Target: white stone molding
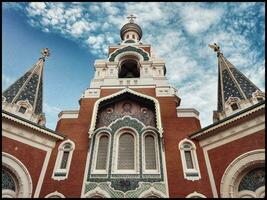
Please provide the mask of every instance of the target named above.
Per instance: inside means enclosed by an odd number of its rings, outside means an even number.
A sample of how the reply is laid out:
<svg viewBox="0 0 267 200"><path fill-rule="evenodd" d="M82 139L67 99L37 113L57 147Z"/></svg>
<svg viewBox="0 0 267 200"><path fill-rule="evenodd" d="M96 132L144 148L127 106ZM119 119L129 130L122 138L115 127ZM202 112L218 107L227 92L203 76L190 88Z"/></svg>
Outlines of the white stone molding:
<svg viewBox="0 0 267 200"><path fill-rule="evenodd" d="M238 197L238 187L241 180L244 175L244 173L246 173L248 168L252 168L252 167L265 164L265 149L258 149L256 150L250 151L243 154L237 157L237 158L232 161L226 169L222 177L220 185L220 194L222 198L234 198Z"/></svg>
<svg viewBox="0 0 267 200"><path fill-rule="evenodd" d="M185 179L193 181L198 180L201 178L200 171L199 167L198 162L196 151L196 147L194 143L186 138L179 142L178 148L180 151L180 152L182 163L184 177ZM191 169L187 168L185 156L185 151L183 147L184 142L185 143L189 143L191 146L191 147L190 151L193 165L193 169ZM190 176L190 172L191 173L198 174L194 176Z"/></svg>
<svg viewBox="0 0 267 200"><path fill-rule="evenodd" d="M65 196L61 193L60 193L57 191L50 193L45 196L44 198L65 198Z"/></svg>
<svg viewBox="0 0 267 200"><path fill-rule="evenodd" d="M79 110L64 110L66 111L61 111L58 115L58 120L63 119L63 118L66 119L72 118L73 119L77 119L79 114Z"/></svg>
<svg viewBox="0 0 267 200"><path fill-rule="evenodd" d="M199 113L196 109L192 108L176 108L177 112L177 117L193 117L197 119L199 119Z"/></svg>
<svg viewBox="0 0 267 200"><path fill-rule="evenodd" d="M97 186L95 189L88 192L83 196L81 197L84 198L91 198L95 196L105 198L111 198L111 197L106 191L101 189L101 188Z"/></svg>
<svg viewBox="0 0 267 200"><path fill-rule="evenodd" d="M35 190L34 197L34 198L38 198L40 193L43 182L47 168L49 161L51 155L52 149L49 149L46 154L46 155L41 171L37 185Z"/></svg>
<svg viewBox="0 0 267 200"><path fill-rule="evenodd" d="M194 139L198 137L206 134L214 130L231 123L242 118L251 114L265 108L265 104L263 104L255 108L232 118L228 120L211 127L211 128L208 129L198 133L198 134L191 136L189 137L192 139Z"/></svg>
<svg viewBox="0 0 267 200"><path fill-rule="evenodd" d="M123 127L119 129L118 129L114 135L113 151L112 166L112 174L138 174L139 172L139 137L137 131L130 127ZM132 135L134 138L134 169L118 169L118 162L119 146L119 142L120 136L124 134L124 133L128 133Z"/></svg>
<svg viewBox="0 0 267 200"><path fill-rule="evenodd" d="M18 182L18 193L16 197L21 198L31 198L32 196L32 190L33 188L31 176L25 165L18 159L15 157L7 153L3 152L2 153L2 166L3 166L9 170L16 178ZM7 194L7 196L9 195L13 195L10 193ZM2 196L6 194L3 194L3 190L2 192Z"/></svg>
<svg viewBox="0 0 267 200"><path fill-rule="evenodd" d="M187 195L186 198L208 198L206 196L202 194L195 191L194 192Z"/></svg>
<svg viewBox="0 0 267 200"><path fill-rule="evenodd" d="M85 90L81 97L82 98L99 98L100 96L100 89L93 88L89 88Z"/></svg>
<svg viewBox="0 0 267 200"><path fill-rule="evenodd" d="M161 137L163 136L163 129L161 120L160 105L157 99L156 99L152 97L135 91L128 88L126 88L116 93L104 97L99 99L95 102L91 120L91 122L89 130L89 138L91 138L94 132L95 127L96 123L98 109L99 105L102 101L107 100L120 95L124 93L129 93L143 98L148 99L153 101L155 105L157 127Z"/></svg>
<svg viewBox="0 0 267 200"><path fill-rule="evenodd" d="M92 174L107 174L108 172L108 168L110 157L109 158L110 153L111 141L111 134L109 132L105 131L101 131L99 134L98 132L95 138L95 145L93 154L92 165ZM104 135L108 136L108 141L109 139L108 145L107 158L106 165L106 169L104 170L97 170L96 167L97 160L98 154L99 141L101 137L102 136Z"/></svg>
<svg viewBox="0 0 267 200"><path fill-rule="evenodd" d="M73 153L75 149L75 143L69 139L60 144L58 148L58 152L54 168L52 176L52 179L60 181L68 178L69 171L71 164ZM69 153L66 167L65 169L61 169L60 167L62 160L64 152L64 146L67 144L71 144L71 149L68 151ZM56 173L63 173L66 175L55 176Z"/></svg>
<svg viewBox="0 0 267 200"><path fill-rule="evenodd" d="M167 198L167 196L160 191L155 189L154 187L150 187L149 189L141 193L138 198L147 198L151 196L154 196L152 197L156 196L158 198Z"/></svg>
<svg viewBox="0 0 267 200"><path fill-rule="evenodd" d="M63 140L64 138L65 137L56 134L47 130L48 129L44 129L36 125L34 125L19 119L10 115L8 115L2 112L2 117L6 118L10 120L18 123L19 124L25 125L25 126L33 129L45 134L53 137L57 139Z"/></svg>
<svg viewBox="0 0 267 200"><path fill-rule="evenodd" d="M159 164L159 153L158 137L156 132L151 130L148 130L142 134L142 161L143 167L142 165L143 173L144 174L158 174L160 173ZM154 138L155 146L155 151L156 165L156 169L146 169L145 162L146 164L145 151L145 138L148 134Z"/></svg>

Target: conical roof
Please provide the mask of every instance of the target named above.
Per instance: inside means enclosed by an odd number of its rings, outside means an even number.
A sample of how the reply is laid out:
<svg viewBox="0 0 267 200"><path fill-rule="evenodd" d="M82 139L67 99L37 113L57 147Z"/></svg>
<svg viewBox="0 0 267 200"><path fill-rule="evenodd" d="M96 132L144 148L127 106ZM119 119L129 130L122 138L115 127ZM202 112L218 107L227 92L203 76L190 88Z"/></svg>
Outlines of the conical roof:
<svg viewBox="0 0 267 200"><path fill-rule="evenodd" d="M42 50L42 56L32 68L10 86L2 93L2 95L8 103L14 104L18 102L19 101L26 101L32 106L33 110L34 113L38 115L42 114L43 88L43 70L45 59L45 57L49 56L49 51L47 48Z"/></svg>
<svg viewBox="0 0 267 200"><path fill-rule="evenodd" d="M229 61L228 61L220 51L220 48L215 42L214 45L209 45L210 47L214 49L215 52L217 52L218 62L218 92L217 111L220 112L224 111L226 102L231 98L237 98L242 101L243 100L247 100L251 99L256 91L262 93L258 87L252 82L240 71Z"/></svg>

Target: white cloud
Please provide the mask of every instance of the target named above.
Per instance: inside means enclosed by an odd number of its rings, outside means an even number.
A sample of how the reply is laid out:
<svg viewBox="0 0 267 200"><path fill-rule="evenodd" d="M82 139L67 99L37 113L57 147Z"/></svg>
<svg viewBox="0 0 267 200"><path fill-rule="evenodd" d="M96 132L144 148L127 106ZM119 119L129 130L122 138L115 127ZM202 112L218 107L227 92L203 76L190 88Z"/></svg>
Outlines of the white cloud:
<svg viewBox="0 0 267 200"><path fill-rule="evenodd" d="M216 24L220 22L221 14L222 16L223 12L221 9L209 9L202 7L197 4L193 3L195 4L191 4L184 6L181 10L180 8L180 12L182 19L183 24L186 30L191 34L198 34L208 30L210 26Z"/></svg>
<svg viewBox="0 0 267 200"><path fill-rule="evenodd" d="M98 58L106 58L107 49L109 44L116 44L120 41L119 30L127 21L126 17L131 14L137 17L135 21L142 27L143 33L142 43L151 44L155 54L166 62L167 76L172 85L177 86L178 92L182 100L181 107L193 107L199 110L202 125L207 125L212 123L212 111L217 109L217 59L216 55L207 45L215 42L221 46L221 49L227 59L231 62L242 72L246 75L259 87L264 91L265 73L265 59L259 56L261 49L253 47L253 43L263 42L262 47L265 43L264 33L259 38L255 38L255 30L259 29L253 8L259 3L234 3L228 4L183 3L179 2L173 3L147 2L113 3L109 2L101 3L78 3L72 4L56 3L48 3L29 3L26 9L30 24L35 27L39 27L46 32L58 32L63 36L82 43ZM257 14L265 18L265 10L263 5ZM263 23L263 31L265 34L265 28ZM265 21L261 19L258 21Z"/></svg>

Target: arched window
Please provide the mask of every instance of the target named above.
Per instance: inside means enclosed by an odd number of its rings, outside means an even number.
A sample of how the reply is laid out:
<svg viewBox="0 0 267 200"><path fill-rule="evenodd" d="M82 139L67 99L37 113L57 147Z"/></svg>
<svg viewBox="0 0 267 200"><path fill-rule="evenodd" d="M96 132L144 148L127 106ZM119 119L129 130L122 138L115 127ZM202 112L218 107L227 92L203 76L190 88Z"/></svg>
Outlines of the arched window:
<svg viewBox="0 0 267 200"><path fill-rule="evenodd" d="M131 134L126 132L126 133L121 134L119 138L118 149L118 154L117 169L120 170L134 170L135 168L135 145L134 136Z"/></svg>
<svg viewBox="0 0 267 200"><path fill-rule="evenodd" d="M56 161L52 178L58 180L62 180L67 178L68 176L70 166L72 158L72 155L75 148L75 144L70 140L68 140L59 145L57 158Z"/></svg>
<svg viewBox="0 0 267 200"><path fill-rule="evenodd" d="M106 170L107 168L108 155L109 141L109 137L106 135L101 135L99 139L98 146L97 154L96 165L95 169L98 170Z"/></svg>
<svg viewBox="0 0 267 200"><path fill-rule="evenodd" d="M185 139L180 142L179 146L182 162L182 163L184 174L185 179L192 180L196 180L200 179L200 173L197 158L196 149L194 143L187 139Z"/></svg>
<svg viewBox="0 0 267 200"><path fill-rule="evenodd" d="M145 168L149 170L152 170L157 168L156 163L156 156L155 141L154 137L152 135L148 135L146 136L145 137Z"/></svg>
<svg viewBox="0 0 267 200"><path fill-rule="evenodd" d="M49 194L44 197L46 198L65 198L65 196L63 194L56 191L54 192Z"/></svg>
<svg viewBox="0 0 267 200"><path fill-rule="evenodd" d="M15 157L7 153L3 152L2 153L2 197L5 198L28 198L32 197L32 180L29 172L22 162Z"/></svg>
<svg viewBox="0 0 267 200"><path fill-rule="evenodd" d="M9 173L6 169L2 169L2 197L7 198L15 198L17 197L18 189L17 182L16 178Z"/></svg>

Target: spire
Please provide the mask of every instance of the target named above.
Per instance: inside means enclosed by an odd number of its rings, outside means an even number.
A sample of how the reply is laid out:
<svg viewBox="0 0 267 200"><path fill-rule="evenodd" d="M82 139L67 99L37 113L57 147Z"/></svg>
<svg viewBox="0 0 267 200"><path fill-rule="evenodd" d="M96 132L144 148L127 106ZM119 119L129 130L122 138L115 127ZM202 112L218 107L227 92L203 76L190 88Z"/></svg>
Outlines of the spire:
<svg viewBox="0 0 267 200"><path fill-rule="evenodd" d="M231 63L226 59L220 51L220 48L215 42L214 45L209 45L210 48L214 49L215 52L217 52L218 62L218 92L217 111L214 112L214 122L230 115L238 110L248 107L264 99L265 99L265 94L255 85L242 73Z"/></svg>
<svg viewBox="0 0 267 200"><path fill-rule="evenodd" d="M41 50L41 59L40 57L36 64L21 77L4 91L2 94L2 102L3 100L12 105L16 104L25 109L27 109L32 113L38 116L39 116L43 115L42 111L43 91L43 69L45 60L50 54L48 47ZM23 109L18 112L24 113Z"/></svg>

